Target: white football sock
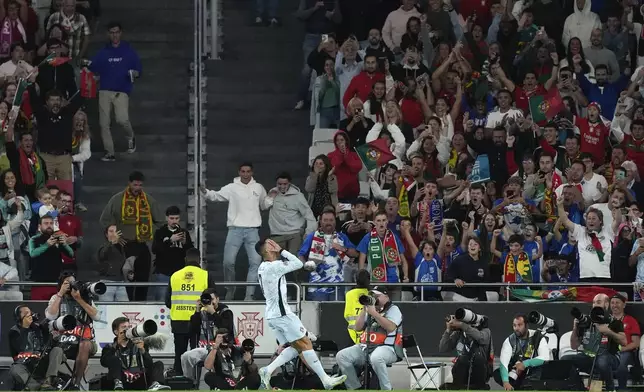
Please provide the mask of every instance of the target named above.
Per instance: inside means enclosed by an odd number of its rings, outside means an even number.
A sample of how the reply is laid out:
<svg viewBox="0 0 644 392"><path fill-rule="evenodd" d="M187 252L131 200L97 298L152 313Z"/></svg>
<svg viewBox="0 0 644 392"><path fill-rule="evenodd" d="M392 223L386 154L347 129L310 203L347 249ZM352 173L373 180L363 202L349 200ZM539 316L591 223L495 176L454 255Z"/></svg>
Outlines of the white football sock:
<svg viewBox="0 0 644 392"><path fill-rule="evenodd" d="M298 351L292 347L288 347L282 351L270 364L266 366L270 375L277 369L288 362L294 359L298 356Z"/></svg>
<svg viewBox="0 0 644 392"><path fill-rule="evenodd" d="M305 361L308 366L320 379L324 384L329 377L324 370L318 357L314 350L309 350L301 352Z"/></svg>

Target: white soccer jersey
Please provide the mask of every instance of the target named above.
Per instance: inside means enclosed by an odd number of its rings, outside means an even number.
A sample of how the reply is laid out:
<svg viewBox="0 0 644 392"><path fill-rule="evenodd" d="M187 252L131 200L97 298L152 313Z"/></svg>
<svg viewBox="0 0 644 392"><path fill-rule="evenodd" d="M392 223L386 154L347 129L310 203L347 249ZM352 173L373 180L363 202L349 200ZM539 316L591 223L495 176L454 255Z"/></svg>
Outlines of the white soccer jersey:
<svg viewBox="0 0 644 392"><path fill-rule="evenodd" d="M287 261L277 260L271 262L265 261L261 263L258 269L258 277L259 283L266 301L265 319L269 319L281 317L293 313L290 308L287 302L287 297L286 274L302 268L303 264L297 257L287 251L282 250L281 254Z"/></svg>

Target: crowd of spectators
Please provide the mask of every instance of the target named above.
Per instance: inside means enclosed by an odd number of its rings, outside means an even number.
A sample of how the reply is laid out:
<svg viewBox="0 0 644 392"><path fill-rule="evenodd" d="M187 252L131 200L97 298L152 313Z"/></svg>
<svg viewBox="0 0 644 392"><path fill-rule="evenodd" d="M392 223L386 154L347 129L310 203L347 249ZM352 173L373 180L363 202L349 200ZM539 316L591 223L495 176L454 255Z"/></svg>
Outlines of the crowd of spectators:
<svg viewBox="0 0 644 392"><path fill-rule="evenodd" d="M482 282L551 283L531 289L560 289L576 282L635 283L632 287L619 287L630 299L641 300L640 290L644 285L644 241L642 227L642 202L644 195L640 174L644 168L644 59L641 52L644 11L641 0L387 0L379 1L301 0L296 16L304 24L303 59L296 111L310 104L315 135L329 129L327 140L314 137L312 151L327 150L311 159L310 173L303 192L290 183L289 173L280 174L272 194L262 193L259 207L269 209L270 234L284 247L308 262L309 275L296 278L318 283L353 282L356 269L369 269L375 282L449 282L457 287L416 287L413 297L428 300L494 300L504 291L473 288L467 284ZM383 138L394 158L368 173L356 148ZM308 288L309 299L341 299L343 291L330 287ZM481 162L489 162L490 178L483 181L470 177L475 164L478 173ZM309 208L301 207L305 198Z"/></svg>
<svg viewBox="0 0 644 392"><path fill-rule="evenodd" d="M89 52L90 36L97 30L101 13L99 0L55 0L33 4L31 0L0 0L0 123L2 128L0 152L0 300L20 300L26 297L36 300L48 299L57 292L56 287L43 286L23 287L5 284L10 281L56 282L62 270L77 270L76 257L83 244L82 213L88 210L83 201L84 164L91 156L91 138L87 110L88 99L98 98L98 117L105 154L101 160L108 162L116 160L110 127L112 111L118 125L125 129L128 155L136 152L136 141L129 119L129 96L142 70L137 52L122 38L122 25L117 22L105 23L107 40L93 55ZM174 205L164 211L143 188L144 174L134 171L123 185L124 191L113 196L101 215L100 222L105 230L105 243L89 257L97 264L100 278L106 281L147 281L151 278L167 283L171 274L182 267L185 249L193 247L189 234L179 226L181 211ZM111 285L101 301L146 300L147 287L136 291ZM150 293L151 298L165 298L165 287ZM156 268L152 270L151 252L157 254ZM96 81L101 85L96 93Z"/></svg>

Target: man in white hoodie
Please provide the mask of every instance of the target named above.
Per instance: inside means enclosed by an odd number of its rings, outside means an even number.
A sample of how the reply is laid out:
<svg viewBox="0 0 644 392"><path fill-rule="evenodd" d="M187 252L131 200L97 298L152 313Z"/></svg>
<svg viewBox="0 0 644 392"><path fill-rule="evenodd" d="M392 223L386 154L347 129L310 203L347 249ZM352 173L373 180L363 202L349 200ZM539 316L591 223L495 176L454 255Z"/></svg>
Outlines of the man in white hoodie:
<svg viewBox="0 0 644 392"><path fill-rule="evenodd" d="M267 195L265 188L253 179L253 167L251 163L246 162L239 165L239 177L234 178L233 182L223 187L218 191L209 190L202 184L200 188L207 200L218 202L229 202L227 217L228 232L224 247L223 263L224 269L224 280L228 282L235 281L235 264L239 250L243 244L249 259L249 267L247 275L247 282L258 282L257 271L262 259L255 250L255 246L259 239L259 229L262 223L260 211L270 208L273 204L273 199L276 195L277 191L272 190L270 195ZM247 286L245 300L251 301L255 290L255 286ZM234 290L227 290L226 300L234 300Z"/></svg>
<svg viewBox="0 0 644 392"><path fill-rule="evenodd" d="M565 20L562 38L562 43L564 47L568 48L568 42L575 37L580 39L583 48L591 46L590 38L591 34L594 29L601 29L602 25L598 15L591 11L591 0L575 0L574 10L573 14L569 15Z"/></svg>

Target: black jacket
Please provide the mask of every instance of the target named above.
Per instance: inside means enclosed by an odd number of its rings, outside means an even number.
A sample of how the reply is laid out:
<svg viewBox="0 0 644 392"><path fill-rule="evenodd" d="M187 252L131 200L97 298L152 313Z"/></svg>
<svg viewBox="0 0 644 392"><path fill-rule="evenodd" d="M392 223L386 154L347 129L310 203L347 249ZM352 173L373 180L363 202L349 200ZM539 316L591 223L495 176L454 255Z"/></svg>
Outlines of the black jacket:
<svg viewBox="0 0 644 392"><path fill-rule="evenodd" d="M188 231L184 229L179 229L176 231L171 231L166 223L155 232L152 247L152 253L156 254L155 269L155 273L171 276L172 274L185 266L185 258L186 250L194 247L192 240ZM185 232L186 236L186 240L185 244L180 242L174 242L170 240L171 236L179 231L178 230Z"/></svg>
<svg viewBox="0 0 644 392"><path fill-rule="evenodd" d="M85 100L77 93L66 106L61 107L58 114L54 114L47 109L44 105L43 97L38 95L33 84L28 87L28 89L34 114L38 124L38 139L37 143L40 153L52 153L59 154L66 153L71 154L72 146L73 118L82 105Z"/></svg>
<svg viewBox="0 0 644 392"><path fill-rule="evenodd" d="M29 328L22 328L21 326L15 325L11 328L8 334L9 346L10 354L16 363L22 363L26 362L26 358L17 358L19 354L23 353L40 354L48 342L50 335L48 331L47 323L40 324L32 323Z"/></svg>
<svg viewBox="0 0 644 392"><path fill-rule="evenodd" d="M229 331L228 342L234 342L235 337L234 328L234 316L232 311L226 304L219 303L217 308L214 314L209 314L204 311L198 311L190 318L190 332L191 338L198 342L202 337L202 331L204 323L208 324L208 333L212 333L213 327L220 329L225 328ZM206 339L215 338L213 337L207 336Z"/></svg>
<svg viewBox="0 0 644 392"><path fill-rule="evenodd" d="M153 360L147 348L144 353L141 353L131 340L128 342L126 347L119 346L115 337L113 343L106 345L102 350L100 362L103 367L108 367L108 362L105 360L110 357L116 357L121 361L123 370L133 371L141 370L140 364L143 363L146 369L152 369L154 365ZM129 368L125 363L132 364ZM134 356L136 361L131 361Z"/></svg>

